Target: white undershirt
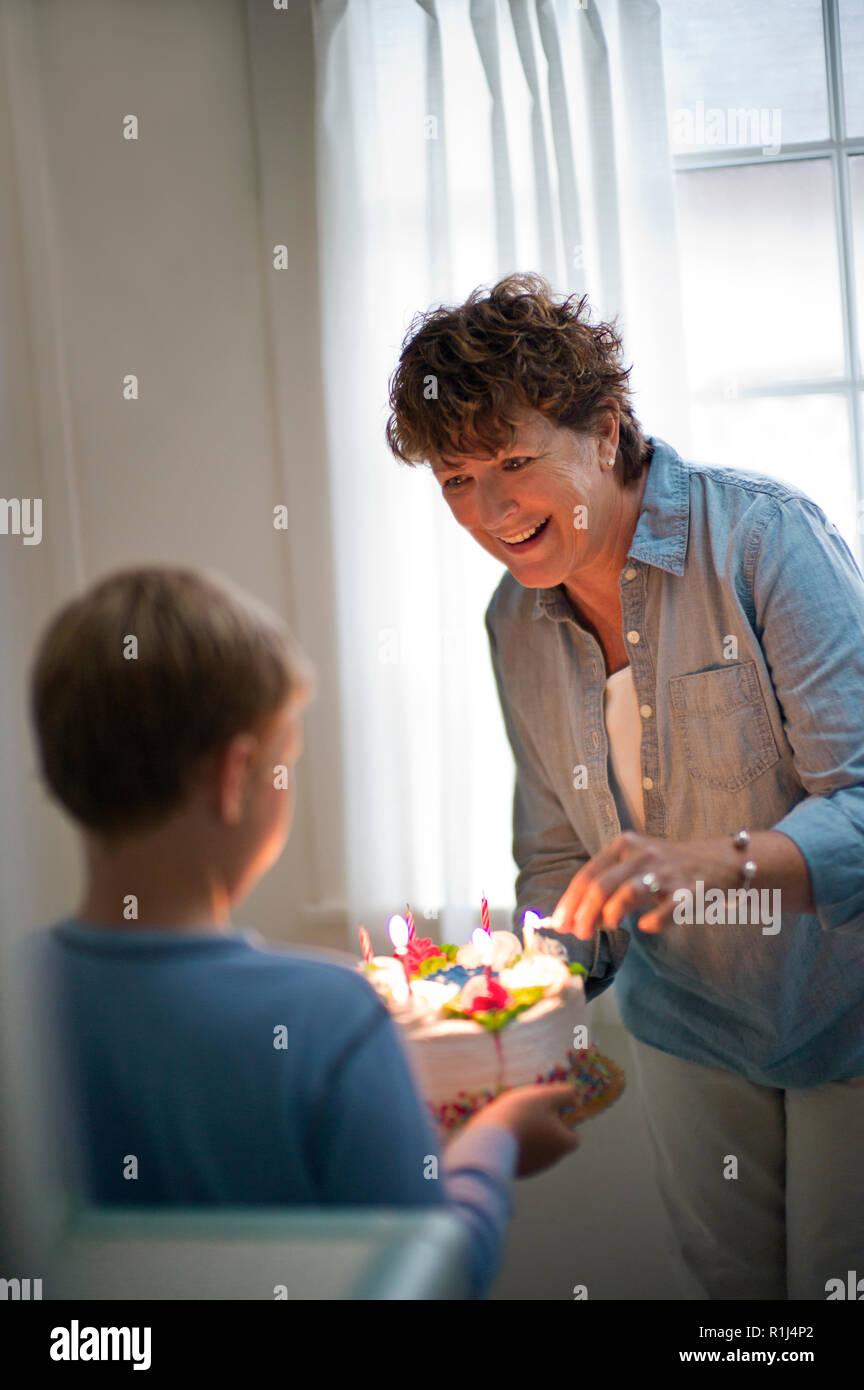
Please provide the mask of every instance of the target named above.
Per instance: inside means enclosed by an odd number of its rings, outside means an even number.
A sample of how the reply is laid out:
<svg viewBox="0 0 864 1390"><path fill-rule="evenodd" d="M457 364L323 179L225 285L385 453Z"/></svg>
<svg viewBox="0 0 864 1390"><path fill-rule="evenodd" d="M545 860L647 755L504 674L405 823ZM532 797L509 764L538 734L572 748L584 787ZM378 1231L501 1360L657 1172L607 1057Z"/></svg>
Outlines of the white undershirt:
<svg viewBox="0 0 864 1390"><path fill-rule="evenodd" d="M644 833L644 808L640 758L642 723L630 665L624 667L607 678L605 698L605 716L612 770L631 822L631 828Z"/></svg>

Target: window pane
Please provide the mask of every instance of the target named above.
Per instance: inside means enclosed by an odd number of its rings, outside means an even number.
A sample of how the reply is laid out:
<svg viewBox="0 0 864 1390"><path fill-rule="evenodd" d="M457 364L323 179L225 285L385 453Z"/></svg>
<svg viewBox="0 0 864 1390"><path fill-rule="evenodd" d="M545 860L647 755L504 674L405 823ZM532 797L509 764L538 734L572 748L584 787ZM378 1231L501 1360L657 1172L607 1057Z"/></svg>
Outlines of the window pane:
<svg viewBox="0 0 864 1390"><path fill-rule="evenodd" d="M747 468L794 484L821 506L861 564L860 539L857 534L854 481L847 398L843 395L813 395L734 400L715 404L696 403L693 408L691 457L696 461L730 467Z"/></svg>
<svg viewBox="0 0 864 1390"><path fill-rule="evenodd" d="M747 146L769 147L829 137L821 0L724 0L661 0L664 59L672 148L678 154L702 149Z"/></svg>
<svg viewBox="0 0 864 1390"><path fill-rule="evenodd" d="M695 390L725 394L731 386L754 386L841 376L843 335L830 161L798 160L680 173L676 177L679 212L682 284L691 384Z"/></svg>
<svg viewBox="0 0 864 1390"><path fill-rule="evenodd" d="M849 159L851 206L852 212L856 282L855 292L857 309L859 352L862 362L864 362L864 156L856 156Z"/></svg>
<svg viewBox="0 0 864 1390"><path fill-rule="evenodd" d="M840 0L840 31L843 66L847 136L864 136L864 6L860 0Z"/></svg>

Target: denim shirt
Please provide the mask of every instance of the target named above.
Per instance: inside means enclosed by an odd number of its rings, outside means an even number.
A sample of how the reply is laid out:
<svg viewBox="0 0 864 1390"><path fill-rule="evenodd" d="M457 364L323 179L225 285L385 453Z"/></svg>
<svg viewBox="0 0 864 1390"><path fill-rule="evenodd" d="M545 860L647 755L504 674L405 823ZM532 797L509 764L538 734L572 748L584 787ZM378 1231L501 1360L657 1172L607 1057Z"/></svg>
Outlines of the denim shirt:
<svg viewBox="0 0 864 1390"><path fill-rule="evenodd" d="M656 437L635 534L618 581L626 644L642 719L641 766L646 835L680 841L773 829L792 839L807 863L816 910L812 913L781 912L770 930L751 920L675 924L657 934L642 933L635 923L646 907L627 916L617 930L599 930L591 943L559 935L570 956L586 965L589 1001L616 979L621 1016L633 1036L668 1053L731 1070L759 1084L804 1087L864 1074L864 579L847 545L819 506L799 489L757 472L689 463ZM506 572L487 607L486 624L504 721L516 763L512 849L517 866L515 930L527 908L548 916L576 871L628 826L610 771L604 708L606 669L599 643L580 623L563 587L529 591Z"/></svg>

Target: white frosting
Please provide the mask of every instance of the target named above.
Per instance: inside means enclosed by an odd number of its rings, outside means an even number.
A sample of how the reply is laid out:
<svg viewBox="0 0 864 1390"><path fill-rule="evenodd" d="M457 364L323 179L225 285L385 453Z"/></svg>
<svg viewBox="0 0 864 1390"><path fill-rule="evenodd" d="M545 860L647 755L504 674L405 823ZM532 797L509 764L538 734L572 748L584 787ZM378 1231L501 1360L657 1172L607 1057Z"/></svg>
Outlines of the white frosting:
<svg viewBox="0 0 864 1390"><path fill-rule="evenodd" d="M425 979L412 980L411 992L416 1008L415 1017L422 1017L429 1022L439 1017L444 1005L460 994L459 984Z"/></svg>
<svg viewBox="0 0 864 1390"><path fill-rule="evenodd" d="M573 978L564 962L553 956L538 954L531 956L524 956L512 966L500 972L500 983L509 990L542 986L546 989L547 995L561 993Z"/></svg>
<svg viewBox="0 0 864 1390"><path fill-rule="evenodd" d="M503 931L494 931L490 934L486 954L482 955L471 942L459 947L455 962L469 969L482 965L489 964L493 970L498 971L515 961L522 952L522 945L519 939L514 933Z"/></svg>
<svg viewBox="0 0 864 1390"><path fill-rule="evenodd" d="M375 956L368 964L365 973L368 980L395 1013L395 1006L407 1004L409 995L408 984L402 963L393 957L383 956Z"/></svg>

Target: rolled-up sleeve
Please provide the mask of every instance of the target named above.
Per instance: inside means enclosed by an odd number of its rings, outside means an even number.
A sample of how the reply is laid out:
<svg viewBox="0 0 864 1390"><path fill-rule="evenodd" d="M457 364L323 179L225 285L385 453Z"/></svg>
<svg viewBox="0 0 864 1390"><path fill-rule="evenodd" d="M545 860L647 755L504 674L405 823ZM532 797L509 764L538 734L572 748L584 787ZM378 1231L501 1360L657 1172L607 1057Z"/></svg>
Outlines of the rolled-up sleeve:
<svg viewBox="0 0 864 1390"><path fill-rule="evenodd" d="M549 917L573 876L590 858L546 774L531 732L508 698L507 673L501 669L491 604L485 619L494 674L505 727L515 762L512 853L518 869L515 888L517 904L513 914L514 931L520 932L523 914L529 909ZM614 955L606 930L599 930L592 941L579 941L575 936L543 929L543 935L553 937L563 944L570 960L581 964L587 969L586 998L591 999L610 985L629 942L625 934L617 931Z"/></svg>
<svg viewBox="0 0 864 1390"><path fill-rule="evenodd" d="M754 551L752 588L760 639L781 710L797 776L808 795L773 827L797 844L808 865L818 920L825 931L864 932L864 578L848 546L817 504L802 497L774 503Z"/></svg>

